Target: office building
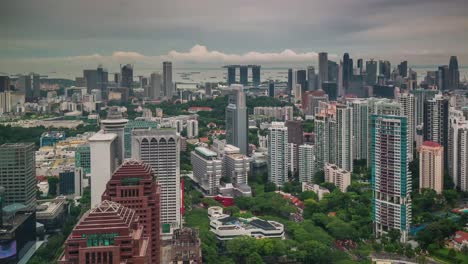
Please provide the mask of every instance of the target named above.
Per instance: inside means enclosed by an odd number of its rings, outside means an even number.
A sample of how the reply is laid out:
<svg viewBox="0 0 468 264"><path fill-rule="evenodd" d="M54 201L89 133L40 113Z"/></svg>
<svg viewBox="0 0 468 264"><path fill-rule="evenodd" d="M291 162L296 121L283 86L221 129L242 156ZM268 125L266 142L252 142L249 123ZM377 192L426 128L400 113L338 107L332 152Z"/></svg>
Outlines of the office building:
<svg viewBox="0 0 468 264"><path fill-rule="evenodd" d="M167 99L171 100L174 94L174 86L172 78L172 62L166 61L164 62L163 63L163 78L162 82L163 86L163 91L164 95Z"/></svg>
<svg viewBox="0 0 468 264"><path fill-rule="evenodd" d="M190 138L194 138L198 137L199 132L198 127L198 121L196 120L188 120L187 123L187 137Z"/></svg>
<svg viewBox="0 0 468 264"><path fill-rule="evenodd" d="M153 128L158 128L159 126L157 122L153 121L142 120L138 119L139 120L129 120L127 124L125 125L124 130L124 155L125 159L131 158L132 156L132 145L131 141L132 131L135 130L145 130Z"/></svg>
<svg viewBox="0 0 468 264"><path fill-rule="evenodd" d="M133 87L133 65L129 64L127 64L121 67L121 77L120 86L123 87L130 89Z"/></svg>
<svg viewBox="0 0 468 264"><path fill-rule="evenodd" d="M315 146L313 145L300 145L299 148L299 159L298 157L299 163L299 181L302 182L310 183L313 181L316 167L314 154L315 152Z"/></svg>
<svg viewBox="0 0 468 264"><path fill-rule="evenodd" d="M76 147L75 152L75 168L82 168L84 173L87 174L87 175L91 173L91 159L90 146L87 142L86 144L82 144Z"/></svg>
<svg viewBox="0 0 468 264"><path fill-rule="evenodd" d="M272 122L271 127L267 130L269 130L268 144L268 169L269 181L274 183L278 186L282 186L282 184L288 181L288 162L289 164L288 155L288 128L281 122Z"/></svg>
<svg viewBox="0 0 468 264"><path fill-rule="evenodd" d="M144 235L145 229L136 211L123 206L123 205L109 201L102 201L83 215L66 240L64 245L65 247L63 254L59 257L58 264L65 264L107 263L127 263L142 264L159 263L151 259L150 242L148 236Z"/></svg>
<svg viewBox="0 0 468 264"><path fill-rule="evenodd" d="M116 138L117 144L117 154L116 156L119 160L119 164L123 162L124 158L125 149L124 136L124 131L125 127L128 122L128 119L123 118L122 114L117 107L111 107L108 111L107 118L101 121L101 128L104 133L111 133L117 135L117 140Z"/></svg>
<svg viewBox="0 0 468 264"><path fill-rule="evenodd" d="M89 138L90 151L91 173L91 207L96 206L101 201L101 197L105 190L107 182L111 179L111 175L120 164L118 155L118 139L116 134L110 133L104 133L102 130Z"/></svg>
<svg viewBox="0 0 468 264"><path fill-rule="evenodd" d="M204 147L196 147L194 151L191 152L191 162L193 170L193 178L195 182L199 185L206 194L211 195L217 195L220 184L220 180L222 176L222 160L217 158L217 153L210 150Z"/></svg>
<svg viewBox="0 0 468 264"><path fill-rule="evenodd" d="M139 161L132 160L128 160L119 167L113 174L110 180L107 184L106 189L102 196L102 201L110 201L121 204L130 209L135 210L135 215L138 216L140 224L143 226L143 234L150 239L149 247L152 263L160 263L161 253L160 255L161 241L160 234L161 230L160 219L160 197L161 193L159 184L155 180L152 169L149 165Z"/></svg>
<svg viewBox="0 0 468 264"><path fill-rule="evenodd" d="M236 67L232 65L228 66L226 66L228 70L227 84L230 86L231 85L236 83Z"/></svg>
<svg viewBox="0 0 468 264"><path fill-rule="evenodd" d="M404 61L400 63L397 68L398 68L398 72L401 77L407 77L408 67L408 62L406 61Z"/></svg>
<svg viewBox="0 0 468 264"><path fill-rule="evenodd" d="M387 233L393 229L400 231L402 243L407 241L411 222L411 173L408 166L409 162L407 149L409 144L408 139L407 118L399 116L376 115L372 115L371 119L372 125L371 135L372 143L371 142L372 149L371 154L374 158L371 163L372 185L373 198L372 217L375 235L379 237Z"/></svg>
<svg viewBox="0 0 468 264"><path fill-rule="evenodd" d="M59 173L59 190L58 194L63 195L68 195L75 194L75 171L74 167L70 167L72 168L67 168L63 170L63 171Z"/></svg>
<svg viewBox="0 0 468 264"><path fill-rule="evenodd" d="M47 146L53 146L58 142L64 140L65 140L66 136L65 132L61 131L49 131L43 133L40 138L40 147Z"/></svg>
<svg viewBox="0 0 468 264"><path fill-rule="evenodd" d="M352 128L353 122L352 116L353 118L352 108L348 106L344 105L336 105L336 141L333 143L336 144L336 165L342 169L349 171L353 171L353 139L352 135L353 127Z"/></svg>
<svg viewBox="0 0 468 264"><path fill-rule="evenodd" d="M321 84L328 81L328 53L324 52L322 52L318 54L318 59L319 61L318 66L319 64L318 83L318 89L323 89Z"/></svg>
<svg viewBox="0 0 468 264"><path fill-rule="evenodd" d="M234 93L229 96L229 103L226 109L226 142L240 148L241 153L245 155L248 153L248 116L246 104L246 100L242 85L232 85L231 89Z"/></svg>
<svg viewBox="0 0 468 264"><path fill-rule="evenodd" d="M100 90L103 94L104 92L104 98L107 98L108 73L100 64L97 69L83 70L83 76L85 84L88 94L90 94L92 90Z"/></svg>
<svg viewBox="0 0 468 264"><path fill-rule="evenodd" d="M0 76L0 93L3 92L10 91L10 80L9 76Z"/></svg>
<svg viewBox="0 0 468 264"><path fill-rule="evenodd" d="M459 87L460 78L460 74L458 65L458 61L456 56L452 56L450 57L449 68L448 76L449 82L449 89L454 90L458 89ZM1 92L1 87L0 90Z"/></svg>
<svg viewBox="0 0 468 264"><path fill-rule="evenodd" d="M342 77L343 85L344 89L348 89L350 80L352 75L353 75L353 65L351 64L350 57L348 53L345 53L343 57L343 66Z"/></svg>
<svg viewBox="0 0 468 264"><path fill-rule="evenodd" d="M349 105L352 109L352 127L353 149L353 159L358 160L367 159L368 148L369 134L369 125L368 123L369 109L367 100L359 99L349 101Z"/></svg>
<svg viewBox="0 0 468 264"><path fill-rule="evenodd" d="M338 88L338 86L336 82L331 82L325 81L327 82L322 82L322 87L323 91L327 94L331 102L332 101L336 101L338 98L339 93Z"/></svg>
<svg viewBox="0 0 468 264"><path fill-rule="evenodd" d="M35 161L35 147L33 143L6 143L0 146L0 185L6 189L3 198L3 206L5 206L17 203L22 204L31 209L36 206L36 184Z"/></svg>
<svg viewBox="0 0 468 264"><path fill-rule="evenodd" d="M444 149L439 143L428 141L424 141L419 149L419 189L427 188L435 191L439 194L441 194L443 190L443 181L444 174L443 155Z"/></svg>
<svg viewBox="0 0 468 264"><path fill-rule="evenodd" d="M308 86L307 90L309 91L313 91L318 89L317 86L317 76L315 72L315 68L312 66L308 66L307 69L307 82Z"/></svg>
<svg viewBox="0 0 468 264"><path fill-rule="evenodd" d="M307 83L307 74L306 70L300 70L296 71L296 84L302 85L301 86L301 94L308 90Z"/></svg>
<svg viewBox="0 0 468 264"><path fill-rule="evenodd" d="M351 184L351 172L343 169L338 166L334 164L332 164L326 163L324 167L324 175L325 182L329 182L334 184L340 191L345 192L347 191L348 186L352 185Z"/></svg>
<svg viewBox="0 0 468 264"><path fill-rule="evenodd" d="M400 115L403 116L407 117L408 137L408 157L410 161L413 161L414 157L413 156L413 152L414 148L413 146L415 139L415 128L416 130L415 121L416 110L415 105L415 98L413 94L403 93L401 95L400 93L398 100L401 106L401 110Z"/></svg>
<svg viewBox="0 0 468 264"><path fill-rule="evenodd" d="M431 141L439 143L446 151L448 148L448 140L449 118L449 103L447 98L439 94L432 99L425 101L424 108L424 114L423 118L424 128L424 133L423 137L424 141ZM446 152L444 154L444 165L447 169L448 161L448 156Z"/></svg>
<svg viewBox="0 0 468 264"><path fill-rule="evenodd" d="M373 85L377 84L377 61L371 60L366 62L366 81L367 85Z"/></svg>
<svg viewBox="0 0 468 264"><path fill-rule="evenodd" d="M439 90L442 91L448 90L450 87L449 88L450 83L449 68L447 65L442 65L444 66L439 66L438 69L436 77L436 84Z"/></svg>
<svg viewBox="0 0 468 264"><path fill-rule="evenodd" d="M159 73L152 73L150 77L150 84L148 88L149 90L147 95L150 99L155 100L161 99L162 77Z"/></svg>
<svg viewBox="0 0 468 264"><path fill-rule="evenodd" d="M180 165L179 137L174 129L151 129L149 130L134 130L132 134L132 158L148 164L152 167L155 176L161 186L161 222L163 230L168 228L176 229L180 226L181 220L181 200L180 173L179 163Z"/></svg>
<svg viewBox="0 0 468 264"><path fill-rule="evenodd" d="M275 97L275 82L273 80L269 80L268 87L268 96L271 97Z"/></svg>
<svg viewBox="0 0 468 264"><path fill-rule="evenodd" d="M379 61L379 75L383 75L386 80L389 80L391 76L391 63L388 61Z"/></svg>
<svg viewBox="0 0 468 264"><path fill-rule="evenodd" d="M337 62L331 61L329 59L328 64L328 80L329 82L333 82L338 83L339 69L339 65Z"/></svg>
<svg viewBox="0 0 468 264"><path fill-rule="evenodd" d="M223 177L227 178L234 186L247 185L248 183L248 175L250 171L250 161L248 157L244 155L237 153L232 153L223 155Z"/></svg>
<svg viewBox="0 0 468 264"><path fill-rule="evenodd" d="M30 73L30 74L18 76L17 84L16 86L17 90L24 93L27 102L31 102L39 98L40 96L40 75L34 73Z"/></svg>

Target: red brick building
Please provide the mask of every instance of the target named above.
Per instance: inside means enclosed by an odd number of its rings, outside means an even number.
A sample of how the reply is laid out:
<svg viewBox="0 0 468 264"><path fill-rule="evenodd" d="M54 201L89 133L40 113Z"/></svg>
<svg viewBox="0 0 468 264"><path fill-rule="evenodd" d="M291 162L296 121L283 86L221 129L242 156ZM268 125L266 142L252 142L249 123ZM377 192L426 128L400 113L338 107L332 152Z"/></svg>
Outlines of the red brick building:
<svg viewBox="0 0 468 264"><path fill-rule="evenodd" d="M151 167L147 164L137 161L127 161L116 170L107 184L106 190L102 196L102 200L107 200L119 203L131 209L134 209L144 227L145 235L150 236L151 259L151 263L156 264L160 263L160 252L161 248L160 233L160 187L154 178Z"/></svg>
<svg viewBox="0 0 468 264"><path fill-rule="evenodd" d="M63 255L59 259L58 264L120 264L124 263L133 264L151 264L151 259L149 245L150 241L148 236L144 235L144 227L135 211L119 204L109 201L104 201L83 215L83 216L75 227L66 241Z"/></svg>

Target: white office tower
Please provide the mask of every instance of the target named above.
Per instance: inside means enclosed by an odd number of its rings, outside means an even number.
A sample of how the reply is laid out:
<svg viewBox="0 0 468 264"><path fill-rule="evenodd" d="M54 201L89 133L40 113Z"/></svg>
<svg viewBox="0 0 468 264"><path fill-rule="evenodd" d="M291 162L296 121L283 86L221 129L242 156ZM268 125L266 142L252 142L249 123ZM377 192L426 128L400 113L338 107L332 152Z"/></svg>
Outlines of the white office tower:
<svg viewBox="0 0 468 264"><path fill-rule="evenodd" d="M188 120L187 123L187 137L189 138L193 138L198 137L199 132L198 131L198 121L196 120Z"/></svg>
<svg viewBox="0 0 468 264"><path fill-rule="evenodd" d="M182 132L183 128L183 122L184 124L183 120L178 119L174 119L172 120L171 121L171 127L174 128L175 128L176 132L180 134Z"/></svg>
<svg viewBox="0 0 468 264"><path fill-rule="evenodd" d="M313 145L302 145L300 146L299 147L299 180L300 182L304 182L311 183L315 174L315 167L316 167L315 163L314 152L315 146Z"/></svg>
<svg viewBox="0 0 468 264"><path fill-rule="evenodd" d="M117 107L112 107L108 110L107 119L101 121L101 128L103 131L103 133L112 133L117 135L117 148L116 150L117 154L116 156L119 160L119 165L123 162L125 150L124 137L124 130L125 126L128 122L128 120L123 118L122 114Z"/></svg>
<svg viewBox="0 0 468 264"><path fill-rule="evenodd" d="M268 165L268 169L269 181L273 182L278 186L282 186L288 179L288 130L283 122L272 122L271 126L269 129L269 134Z"/></svg>
<svg viewBox="0 0 468 264"><path fill-rule="evenodd" d="M393 229L399 230L401 234L401 241L406 243L411 223L411 173L409 169L409 159L407 150L409 142L408 141L407 118L400 116L378 115L372 115L371 121L372 123L371 142L373 160L371 164L373 201L372 216L374 228L374 233L378 238Z"/></svg>
<svg viewBox="0 0 468 264"><path fill-rule="evenodd" d="M348 103L352 110L352 127L353 149L353 159L358 160L367 159L369 137L368 106L367 100L360 99L356 99Z"/></svg>
<svg viewBox="0 0 468 264"><path fill-rule="evenodd" d="M217 158L217 153L208 149L204 147L198 147L193 151L191 153L191 162L193 170L193 178L197 184L201 187L206 194L211 195L216 195L218 191L222 174L222 160Z"/></svg>
<svg viewBox="0 0 468 264"><path fill-rule="evenodd" d="M161 99L162 76L158 73L152 73L150 77L150 83L148 93L146 96L153 100Z"/></svg>
<svg viewBox="0 0 468 264"><path fill-rule="evenodd" d="M340 191L345 192L347 191L347 187L352 184L351 183L351 172L338 167L337 165L327 163L324 167L324 178L326 182L329 182L334 184Z"/></svg>
<svg viewBox="0 0 468 264"><path fill-rule="evenodd" d="M410 161L414 160L413 159L413 152L414 148L413 146L415 139L415 122L416 114L415 103L415 99L414 95L406 93L401 93L398 99L401 107L401 115L407 117L408 127L408 156Z"/></svg>
<svg viewBox="0 0 468 264"><path fill-rule="evenodd" d="M101 202L101 197L106 189L106 186L116 168L120 165L117 149L118 149L118 136L113 133L105 133L101 130L89 138L90 151L91 181L91 207L95 206Z"/></svg>
<svg viewBox="0 0 468 264"><path fill-rule="evenodd" d="M223 177L229 178L231 183L235 185L248 185L248 176L250 169L250 161L248 157L242 154L236 153L231 154L225 154L223 158Z"/></svg>
<svg viewBox="0 0 468 264"><path fill-rule="evenodd" d="M247 113L246 100L242 85L231 85L230 89L235 93L229 96L229 103L226 109L226 140L228 144L231 144L239 148L242 154L247 155L248 153L248 117Z"/></svg>
<svg viewBox="0 0 468 264"><path fill-rule="evenodd" d="M353 142L352 133L353 129L352 127L353 123L352 116L352 108L348 106L344 105L337 105L336 108L336 165L342 169L349 171L353 171Z"/></svg>
<svg viewBox="0 0 468 264"><path fill-rule="evenodd" d="M161 187L161 222L163 225L168 224L175 228L179 228L181 221L181 217L180 213L181 203L180 174L180 170L179 165L180 161L179 142L179 136L175 130L171 129L150 129L148 130L134 130L132 133L132 158L138 160L142 161L150 165L153 169L155 176Z"/></svg>

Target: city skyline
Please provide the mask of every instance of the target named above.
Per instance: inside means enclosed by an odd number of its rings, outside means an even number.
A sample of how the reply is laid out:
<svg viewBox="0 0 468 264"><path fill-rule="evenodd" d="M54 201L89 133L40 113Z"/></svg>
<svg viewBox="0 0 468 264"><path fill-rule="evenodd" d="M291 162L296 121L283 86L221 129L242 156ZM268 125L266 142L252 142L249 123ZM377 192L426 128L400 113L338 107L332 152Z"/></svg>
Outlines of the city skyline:
<svg viewBox="0 0 468 264"><path fill-rule="evenodd" d="M463 66L468 57L467 40L468 19L465 15L467 10L462 0L438 1L386 1L352 0L345 3L335 0L324 2L296 0L291 3L280 1L231 2L206 0L194 3L139 0L131 4L106 1L95 3L87 0L69 3L53 0L37 2L28 0L20 2L7 1L2 9L9 11L1 16L0 40L2 44L0 50L0 71L24 72L41 68L47 73L62 69L70 71L76 67L132 63L138 68L154 67L167 59L179 66L210 65L228 63L256 63L270 65L302 63L306 64L316 61L316 53L328 51L330 59L335 60L348 52L352 57L387 59L394 63L406 59L413 65L431 65L448 64L448 56L457 55ZM24 14L21 20L14 14Z"/></svg>

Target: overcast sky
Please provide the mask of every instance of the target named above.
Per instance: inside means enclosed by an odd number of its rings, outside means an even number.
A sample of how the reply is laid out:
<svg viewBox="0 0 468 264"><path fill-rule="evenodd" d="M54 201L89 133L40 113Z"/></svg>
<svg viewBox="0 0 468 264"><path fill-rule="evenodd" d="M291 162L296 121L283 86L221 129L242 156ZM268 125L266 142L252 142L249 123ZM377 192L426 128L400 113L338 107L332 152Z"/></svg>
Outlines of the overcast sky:
<svg viewBox="0 0 468 264"><path fill-rule="evenodd" d="M354 58L390 59L393 63L407 58L412 65L448 64L449 55L458 55L460 65L468 65L468 0L163 0L2 0L0 12L0 71L9 73L33 71L72 71L86 67L95 67L99 62L109 67L123 63L133 63L144 68L160 68L160 62L165 59L173 60L175 67L191 67L232 63L258 63L264 65L299 65L316 64L316 52L328 51L333 59L347 51Z"/></svg>

